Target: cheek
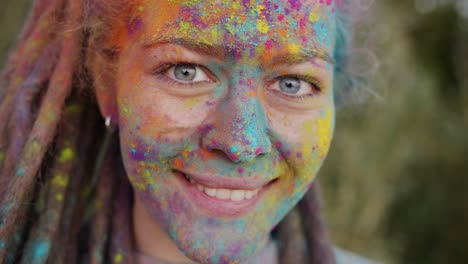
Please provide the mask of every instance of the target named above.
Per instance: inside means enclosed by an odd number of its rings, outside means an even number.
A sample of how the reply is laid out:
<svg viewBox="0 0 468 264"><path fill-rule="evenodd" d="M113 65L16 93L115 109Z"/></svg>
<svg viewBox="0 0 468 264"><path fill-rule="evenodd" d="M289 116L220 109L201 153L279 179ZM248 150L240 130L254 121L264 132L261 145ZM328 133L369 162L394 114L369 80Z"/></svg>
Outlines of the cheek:
<svg viewBox="0 0 468 264"><path fill-rule="evenodd" d="M333 132L334 116L334 108L331 102L323 108L302 112L301 113L284 111L280 109L270 108L266 110L271 129L282 138L290 144L296 145L311 144L316 143L319 141L330 141ZM325 144L321 144L323 147Z"/></svg>
<svg viewBox="0 0 468 264"><path fill-rule="evenodd" d="M329 149L333 133L334 121L334 108L331 106L324 109L318 113L306 119L301 119L302 122L294 123L295 134L294 141L286 135L282 137L282 141L276 143L277 147L282 148L289 165L292 169L292 173L288 175L284 175L284 185L280 188L283 193L290 193L288 199L284 202L280 208L290 208L290 204L294 204L302 198L304 194L311 186L318 172L321 167Z"/></svg>
<svg viewBox="0 0 468 264"><path fill-rule="evenodd" d="M334 105L331 103L321 110L316 110L308 113L300 114L293 114L272 110L268 111L271 128L278 136L279 140L275 144L276 148L280 148L297 172L301 178L302 176L313 177L320 167L328 152L332 139L334 128Z"/></svg>
<svg viewBox="0 0 468 264"><path fill-rule="evenodd" d="M120 123L123 128L129 130L133 130L137 129L139 136L147 138L164 138L168 140L177 140L189 135L202 125L209 115L212 108L209 98L200 97L186 98L182 98L168 94L161 86L166 84L160 84L149 77L140 77L138 82L131 81L123 82L119 93L118 102L119 110L121 118Z"/></svg>
<svg viewBox="0 0 468 264"><path fill-rule="evenodd" d="M317 143L320 153L320 159L323 160L326 156L330 147L334 131L335 117L334 107L330 107L325 110L317 121L317 131L318 143Z"/></svg>
<svg viewBox="0 0 468 264"><path fill-rule="evenodd" d="M302 125L300 129L300 137L304 143L301 149L301 156L305 159L311 159L311 157L318 158L321 163L328 152L331 143L334 127L334 112L333 107L328 107L324 109L316 116L313 119L305 121ZM317 152L318 156L313 152Z"/></svg>

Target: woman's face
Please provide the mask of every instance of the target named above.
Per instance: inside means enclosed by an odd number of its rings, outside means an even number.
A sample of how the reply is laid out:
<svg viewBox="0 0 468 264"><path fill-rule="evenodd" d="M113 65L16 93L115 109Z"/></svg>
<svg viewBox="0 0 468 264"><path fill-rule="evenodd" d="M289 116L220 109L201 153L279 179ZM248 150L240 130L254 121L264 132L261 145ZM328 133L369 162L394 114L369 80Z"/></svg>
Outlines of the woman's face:
<svg viewBox="0 0 468 264"><path fill-rule="evenodd" d="M334 1L326 0L297 1L253 0L235 1L229 0L209 1L143 0L136 8L134 19L119 37L123 44L118 63L116 98L118 108L122 153L127 173L137 196L154 220L187 256L201 262L224 262L249 256L268 239L270 232L310 187L328 151L334 126L333 80L333 64L331 56L334 47L335 7Z"/></svg>

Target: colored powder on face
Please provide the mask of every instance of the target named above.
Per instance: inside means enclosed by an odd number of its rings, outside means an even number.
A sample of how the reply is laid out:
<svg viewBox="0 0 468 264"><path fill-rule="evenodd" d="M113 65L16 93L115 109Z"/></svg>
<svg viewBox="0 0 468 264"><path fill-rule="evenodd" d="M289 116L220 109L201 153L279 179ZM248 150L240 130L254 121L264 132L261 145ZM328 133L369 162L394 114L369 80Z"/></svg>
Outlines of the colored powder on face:
<svg viewBox="0 0 468 264"><path fill-rule="evenodd" d="M129 115L130 113L130 109L129 111L128 107L124 107L126 106L122 107L122 113L126 114L124 115Z"/></svg>
<svg viewBox="0 0 468 264"><path fill-rule="evenodd" d="M146 182L147 185L150 186L154 185L154 180L151 174L151 171L150 170L146 170L144 174L144 178Z"/></svg>
<svg viewBox="0 0 468 264"><path fill-rule="evenodd" d="M179 23L179 28L181 32L187 32L191 27L190 23L183 21Z"/></svg>
<svg viewBox="0 0 468 264"><path fill-rule="evenodd" d="M145 160L145 153L143 151L139 151L135 148L132 147L130 150L130 155L133 159L137 161L141 161Z"/></svg>
<svg viewBox="0 0 468 264"><path fill-rule="evenodd" d="M178 0L172 0L169 2L173 2L177 3L177 2L181 3L185 6L188 6L189 7L197 5L200 1L201 0L186 0L182 1Z"/></svg>
<svg viewBox="0 0 468 264"><path fill-rule="evenodd" d="M186 106L189 108L193 108L196 104L200 102L200 99L196 97L195 97L188 99L186 103Z"/></svg>
<svg viewBox="0 0 468 264"><path fill-rule="evenodd" d="M312 22L316 22L320 20L320 16L316 13L315 12L311 12L309 15L309 21Z"/></svg>
<svg viewBox="0 0 468 264"><path fill-rule="evenodd" d="M300 9L302 5L301 1L299 0L290 0L288 1L292 9L296 10L300 10Z"/></svg>
<svg viewBox="0 0 468 264"><path fill-rule="evenodd" d="M224 263L224 256L211 254L214 249L234 255L246 255L250 250L254 250L256 244L239 245L231 236L215 237L197 233L204 225L192 230L191 223L204 223L205 217L187 207L184 197L171 193L171 185L165 176L171 168L192 170L211 173L215 175L230 175L237 172L236 176L245 178L265 172L265 176L276 169L277 164L283 165L291 160L299 160L300 164L310 160L315 164L321 152L325 153L328 147L326 134L333 130L322 115L320 119L308 120L302 131L300 122L297 128L307 136L306 144L290 145L287 138L273 140L279 153L275 153L276 157L268 162L253 162L253 158L263 153L269 153L272 141L265 144L262 136L269 127L271 120L267 120L261 103L256 101L259 96L254 88L262 75L251 71L250 67L257 67L256 59L265 58L265 62L278 51L299 54L310 51L311 43L316 40L313 23L325 19L323 30L330 31L327 22L327 13L321 12L318 7L312 11L307 8L298 14L297 10L307 5L304 1L294 0L274 5L275 10L281 10L282 14L271 9L273 4L269 1L262 1L263 5L255 1L245 0L244 4L250 7L243 18L232 11L240 8L240 1L222 0L229 8L224 9L214 8L210 5L204 8L194 8L198 5L203 6L203 1L169 1L179 3L181 7L174 7L175 19L162 19L161 25L165 21L176 21L172 25L175 37L194 39L206 44L225 43L231 53L230 47L243 47L238 49L233 49L229 59L242 66L239 80L231 81L243 89L237 97L241 106L230 131L235 138L235 142L225 143L222 138L208 138L212 146L220 145L231 154L232 161L246 161L245 166L224 166L226 160L216 160L219 153L204 149L198 149L199 136L204 135L208 124L196 123L179 123L171 102L166 104L158 99L153 101L151 106L138 108L142 102L136 102L138 107L126 101L128 107L120 105L121 112L128 115L131 108L132 116L122 118L132 120L129 124L123 122L122 129L137 129L129 132L129 139L125 141L127 160L131 165L127 170L129 179L136 191L147 194L149 203L156 203L153 214L164 215L161 220L170 225L168 233L177 232L170 236L182 243L190 239L189 234L197 238L186 250L193 253L194 248L200 250L199 254L213 257L212 261ZM247 241L274 222L270 219L278 218L290 209L290 204L300 199L308 183L303 179L299 182L288 184L285 199L280 201L279 195L269 198L254 219L245 220L248 224L237 222L229 225L229 229L245 229L248 237L243 239ZM188 114L192 113L189 108L202 107L209 104L216 105L227 92L227 88L220 85L213 93L209 100L194 98L180 100L180 108ZM166 138L162 128L187 127L199 133L192 138L178 141ZM148 117L154 113L167 111L168 115L147 124L133 120ZM310 180L317 166L311 164L309 168L300 167L301 176ZM224 70L217 61L207 67L215 74ZM141 145L129 144L139 137L148 136ZM166 29L157 28L145 36L157 35ZM116 264L123 260L123 256L118 254L112 257ZM294 124L294 119L286 119L288 123ZM144 19L145 25L159 24L148 22ZM216 247L212 247L211 241L216 241ZM253 104L259 107L259 111L255 110ZM283 176L291 180L293 176ZM272 120L280 123L284 120ZM212 224L205 228L214 228ZM133 84L129 87L141 86Z"/></svg>
<svg viewBox="0 0 468 264"><path fill-rule="evenodd" d="M329 29L326 24L323 20L318 20L320 21L315 22L314 26L314 30L316 34L317 39L322 43L326 44L328 47L330 44L330 39L328 38L329 30Z"/></svg>
<svg viewBox="0 0 468 264"><path fill-rule="evenodd" d="M128 174L128 176L129 180L136 189L144 191L145 189L146 191L146 183L143 183L136 180L140 177L136 177L132 174Z"/></svg>
<svg viewBox="0 0 468 264"><path fill-rule="evenodd" d="M174 164L177 168L181 168L183 167L183 163L182 160L177 158L176 160L175 158L173 162Z"/></svg>
<svg viewBox="0 0 468 264"><path fill-rule="evenodd" d="M236 153L237 152L237 148L234 146L232 146L230 151L233 153Z"/></svg>
<svg viewBox="0 0 468 264"><path fill-rule="evenodd" d="M268 32L269 28L268 23L264 20L259 20L257 24L257 28L259 31L260 32L264 34Z"/></svg>
<svg viewBox="0 0 468 264"><path fill-rule="evenodd" d="M133 20L128 27L128 31L130 35L133 35L138 32L139 32L141 28L142 30L143 24L141 20L142 19L135 19L137 20Z"/></svg>
<svg viewBox="0 0 468 264"><path fill-rule="evenodd" d="M332 110L328 109L324 115L325 115L323 118L319 118L317 122L317 127L319 140L318 145L319 145L320 157L323 159L328 151L329 144L330 145L332 134L331 130L333 129L333 122L334 118L332 112Z"/></svg>
<svg viewBox="0 0 468 264"><path fill-rule="evenodd" d="M258 155L262 153L263 152L263 148L260 147L255 150L255 155Z"/></svg>
<svg viewBox="0 0 468 264"><path fill-rule="evenodd" d="M310 122L308 122L304 124L302 128L304 132L305 135L310 134L308 135L313 135L314 133L314 123ZM312 152L311 148L306 144L303 147L301 152L303 156L309 156Z"/></svg>
<svg viewBox="0 0 468 264"><path fill-rule="evenodd" d="M241 142L248 147L250 149L256 149L258 144L259 134L258 127L261 125L258 125L255 119L255 115L249 114L249 116L244 118L248 120L243 132L244 133L245 133L245 142Z"/></svg>
<svg viewBox="0 0 468 264"><path fill-rule="evenodd" d="M276 141L274 144L276 148L281 149L283 146L282 142L280 141Z"/></svg>
<svg viewBox="0 0 468 264"><path fill-rule="evenodd" d="M273 41L270 39L266 41L265 44L265 48L267 51L272 49L273 47Z"/></svg>
<svg viewBox="0 0 468 264"><path fill-rule="evenodd" d="M288 43L287 50L288 48L288 51L294 54L296 54L300 52L300 46L298 44L294 43Z"/></svg>

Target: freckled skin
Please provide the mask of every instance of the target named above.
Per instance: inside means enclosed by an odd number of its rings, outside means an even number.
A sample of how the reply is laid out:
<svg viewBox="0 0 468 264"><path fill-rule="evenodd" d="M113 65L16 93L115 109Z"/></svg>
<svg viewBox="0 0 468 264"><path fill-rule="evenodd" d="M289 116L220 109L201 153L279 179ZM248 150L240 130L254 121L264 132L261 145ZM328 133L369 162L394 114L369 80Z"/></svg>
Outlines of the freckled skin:
<svg viewBox="0 0 468 264"><path fill-rule="evenodd" d="M314 179L329 148L334 126L333 79L333 65L317 57L301 63L268 65L276 55L295 55L301 52L317 53L321 50L333 54L335 24L334 1L180 1L166 1L144 0L138 8L138 29L129 31L118 61L116 96L123 158L127 173L137 196L156 223L166 232L185 255L200 263L243 263L235 261L247 258L262 248L272 229L302 197ZM209 216L194 206L173 173L174 169L213 175L246 178L261 178L267 180L279 177L273 188L266 192L251 211L237 218ZM203 66L211 81L191 85L179 84L162 73L155 73L161 63L188 62ZM287 75L307 75L319 81L322 90L304 98L290 98L278 90L275 77ZM208 56L172 43L147 46L143 45L169 36L174 39L193 40L208 45L225 47L224 57Z"/></svg>

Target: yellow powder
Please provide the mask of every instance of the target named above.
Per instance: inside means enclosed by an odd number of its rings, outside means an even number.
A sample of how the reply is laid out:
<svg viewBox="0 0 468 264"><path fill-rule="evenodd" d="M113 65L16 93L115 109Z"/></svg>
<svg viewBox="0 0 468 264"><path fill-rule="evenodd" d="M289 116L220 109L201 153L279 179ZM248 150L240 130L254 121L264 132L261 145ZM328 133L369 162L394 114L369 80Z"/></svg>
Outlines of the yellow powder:
<svg viewBox="0 0 468 264"><path fill-rule="evenodd" d="M329 108L329 110L327 110L324 117L319 119L318 118L317 125L319 142L318 143L320 153L320 157L324 157L328 151L329 146L331 141L332 131L332 125L333 119L332 112Z"/></svg>
<svg viewBox="0 0 468 264"><path fill-rule="evenodd" d="M314 127L314 123L312 122L307 122L303 125L302 129L303 129L305 135L313 135ZM302 154L305 158L306 157L312 154L312 149L310 145L308 144L304 144L304 146L302 149Z"/></svg>
<svg viewBox="0 0 468 264"><path fill-rule="evenodd" d="M309 15L309 21L312 22L316 22L320 20L320 16L316 13L315 12L311 12Z"/></svg>
<svg viewBox="0 0 468 264"><path fill-rule="evenodd" d="M259 20L257 24L257 28L260 32L265 34L266 33L268 32L269 28L269 27L266 21L264 20Z"/></svg>
<svg viewBox="0 0 468 264"><path fill-rule="evenodd" d="M298 44L292 43L288 43L287 50L288 48L288 51L294 54L298 54L300 51L300 46Z"/></svg>

